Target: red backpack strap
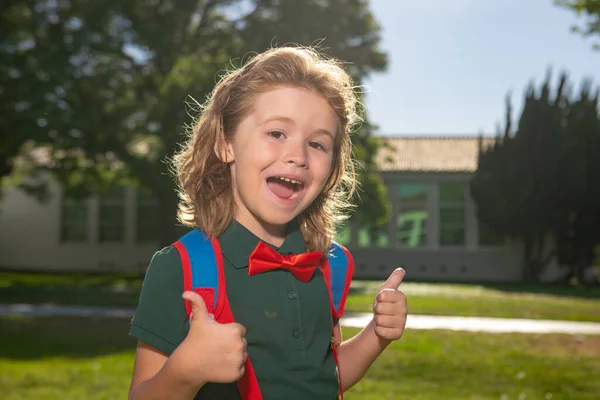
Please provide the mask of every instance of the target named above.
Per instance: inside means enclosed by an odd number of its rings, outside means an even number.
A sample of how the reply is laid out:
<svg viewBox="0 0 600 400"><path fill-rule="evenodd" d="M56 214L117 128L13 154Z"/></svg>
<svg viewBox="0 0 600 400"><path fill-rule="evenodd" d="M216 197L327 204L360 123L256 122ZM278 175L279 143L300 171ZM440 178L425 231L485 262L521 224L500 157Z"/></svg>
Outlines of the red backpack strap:
<svg viewBox="0 0 600 400"><path fill-rule="evenodd" d="M225 280L224 276L222 254L217 240L208 238L206 234L195 228L172 245L178 250L182 263L184 287L184 291L193 291L199 294L205 301L208 312L214 315L217 320L223 309L223 303L222 298L225 297ZM191 304L185 300L186 310L189 316L191 312Z"/></svg>
<svg viewBox="0 0 600 400"><path fill-rule="evenodd" d="M217 239L211 239L204 233L199 230L195 229L182 237L173 244L180 254L183 271L184 291L192 290L202 296L206 304L208 312L213 314L216 321L223 324L235 322L226 293L226 285L223 260L220 245ZM262 400L262 396L252 364L249 357L247 357L244 376L237 382L242 400ZM191 304L185 300L188 317L191 313Z"/></svg>
<svg viewBox="0 0 600 400"><path fill-rule="evenodd" d="M340 374L339 373L339 363L337 349L333 342L334 338L333 330L335 329L335 324L342 318L345 304L354 272L354 262L350 252L345 247L333 241L329 252L323 263L323 273L324 279L329 290L329 295L331 304L332 326L332 350L337 369L339 386L339 398L343 399L343 388Z"/></svg>
<svg viewBox="0 0 600 400"><path fill-rule="evenodd" d="M333 242L327 257L327 263L329 266L329 285L331 293L332 310L335 318L340 319L343 315L345 304L352 280L354 271L354 262L351 254L349 250L340 244Z"/></svg>

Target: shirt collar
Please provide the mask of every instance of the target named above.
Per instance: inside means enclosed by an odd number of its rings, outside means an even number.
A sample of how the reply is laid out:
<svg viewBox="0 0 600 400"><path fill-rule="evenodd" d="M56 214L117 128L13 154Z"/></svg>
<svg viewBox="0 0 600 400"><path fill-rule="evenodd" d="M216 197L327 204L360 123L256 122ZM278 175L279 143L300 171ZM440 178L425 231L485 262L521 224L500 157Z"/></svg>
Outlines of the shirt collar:
<svg viewBox="0 0 600 400"><path fill-rule="evenodd" d="M260 240L260 239L239 222L234 219L223 233L218 238L224 257L237 269L247 268L250 255ZM293 220L288 226L286 236L282 245L278 248L268 243L266 243L282 255L287 255L293 253L301 253L305 251L304 240L297 220Z"/></svg>

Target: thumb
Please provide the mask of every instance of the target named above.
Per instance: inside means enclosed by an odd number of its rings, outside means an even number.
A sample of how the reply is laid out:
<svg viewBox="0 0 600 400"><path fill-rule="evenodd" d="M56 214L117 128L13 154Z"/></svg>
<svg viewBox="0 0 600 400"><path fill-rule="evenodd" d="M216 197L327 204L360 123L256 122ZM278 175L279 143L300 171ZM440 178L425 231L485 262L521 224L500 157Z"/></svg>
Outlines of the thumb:
<svg viewBox="0 0 600 400"><path fill-rule="evenodd" d="M387 280L382 284L380 290L389 289L397 290L401 283L406 273L404 269L402 268L396 268L398 269L394 270Z"/></svg>
<svg viewBox="0 0 600 400"><path fill-rule="evenodd" d="M192 315L189 317L194 319L192 320L204 321L208 319L213 319L212 314L209 314L204 300L200 295L192 291L187 291L183 293L182 298L190 302L192 310Z"/></svg>

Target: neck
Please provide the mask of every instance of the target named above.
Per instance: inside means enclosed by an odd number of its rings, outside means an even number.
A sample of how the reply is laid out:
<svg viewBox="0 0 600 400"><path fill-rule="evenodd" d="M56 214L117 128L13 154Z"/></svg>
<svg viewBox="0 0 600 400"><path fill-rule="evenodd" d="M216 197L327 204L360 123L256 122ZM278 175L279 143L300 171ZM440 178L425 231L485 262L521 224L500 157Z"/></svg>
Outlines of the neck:
<svg viewBox="0 0 600 400"><path fill-rule="evenodd" d="M263 221L259 221L253 218L244 218L244 216L236 215L235 217L236 221L242 225L261 240L264 242L279 248L283 243L286 236L288 224L281 225L269 224Z"/></svg>
<svg viewBox="0 0 600 400"><path fill-rule="evenodd" d="M268 225L266 226L261 224L262 229L258 229L256 232L251 230L253 233L263 241L276 247L280 247L283 243L285 239L286 233L286 226L276 226Z"/></svg>

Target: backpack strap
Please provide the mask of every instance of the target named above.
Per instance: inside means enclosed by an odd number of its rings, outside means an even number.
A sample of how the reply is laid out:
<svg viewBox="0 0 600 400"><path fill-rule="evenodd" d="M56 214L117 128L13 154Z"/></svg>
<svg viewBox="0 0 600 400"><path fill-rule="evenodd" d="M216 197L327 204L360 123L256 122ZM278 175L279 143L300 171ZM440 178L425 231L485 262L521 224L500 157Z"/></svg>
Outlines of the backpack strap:
<svg viewBox="0 0 600 400"><path fill-rule="evenodd" d="M182 263L184 286L184 291L193 291L197 293L204 299L208 312L212 314L217 322L225 324L235 322L226 293L226 285L222 252L217 238L211 239L204 233L198 229L194 229L173 244L180 254ZM242 400L263 400L259 385L249 355L245 363L245 373L237 383ZM187 315L191 316L191 304L186 299L185 303Z"/></svg>
<svg viewBox="0 0 600 400"><path fill-rule="evenodd" d="M222 298L225 297L225 279L224 275L222 255L219 243L216 239L211 239L204 233L198 229L194 229L179 239L173 245L178 251L181 259L183 272L184 291L193 291L197 293L204 299L209 313L214 315L216 320L221 313L223 306ZM185 304L188 317L191 313L191 305L186 299Z"/></svg>
<svg viewBox="0 0 600 400"><path fill-rule="evenodd" d="M354 261L348 249L336 242L332 242L326 261L330 268L325 268L326 274L330 277L325 277L329 284L331 295L332 309L334 317L338 320L343 316L344 308L352 279L354 271Z"/></svg>
<svg viewBox="0 0 600 400"><path fill-rule="evenodd" d="M334 343L335 327L343 315L346 300L352 279L354 270L354 263L350 252L343 246L333 241L327 256L323 260L323 274L325 282L328 288L331 306L332 332L332 339L331 348L336 365L338 378L339 390L337 398L343 400L343 387L341 377L339 373L339 361L337 349Z"/></svg>

